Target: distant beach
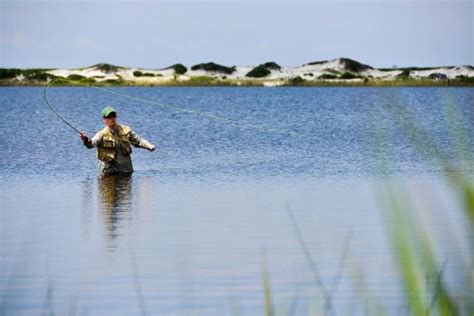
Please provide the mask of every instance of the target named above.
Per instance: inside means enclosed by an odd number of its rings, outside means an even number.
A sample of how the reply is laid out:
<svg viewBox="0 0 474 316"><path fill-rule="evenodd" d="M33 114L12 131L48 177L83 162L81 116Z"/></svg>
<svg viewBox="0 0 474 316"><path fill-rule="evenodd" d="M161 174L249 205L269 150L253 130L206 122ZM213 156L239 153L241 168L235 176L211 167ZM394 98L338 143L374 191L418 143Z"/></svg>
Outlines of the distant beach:
<svg viewBox="0 0 474 316"><path fill-rule="evenodd" d="M332 60L311 62L295 67L289 67L281 66L275 62L268 62L254 66L226 66L211 62L198 64L189 68L182 64L177 64L161 69L148 69L119 66L103 63L84 68L66 69L28 69L0 68L0 86L45 86L55 80L54 85L90 85L113 86L263 86L267 87L284 86L474 86L474 67L469 65L433 67L376 68L348 58L338 58Z"/></svg>

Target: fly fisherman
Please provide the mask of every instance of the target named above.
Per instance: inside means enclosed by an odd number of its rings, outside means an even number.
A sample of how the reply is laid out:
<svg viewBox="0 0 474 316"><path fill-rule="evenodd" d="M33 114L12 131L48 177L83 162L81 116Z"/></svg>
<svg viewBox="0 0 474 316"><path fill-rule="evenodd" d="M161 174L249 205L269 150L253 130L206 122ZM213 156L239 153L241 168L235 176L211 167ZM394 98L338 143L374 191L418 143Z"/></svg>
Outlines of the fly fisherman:
<svg viewBox="0 0 474 316"><path fill-rule="evenodd" d="M154 145L136 134L127 126L118 124L116 111L111 107L105 107L102 111L102 115L105 126L101 131L97 132L92 139L87 136L84 131L80 133L80 137L87 148L97 148L97 158L99 159L98 172L101 175L116 174L130 174L134 171L131 158L132 149L131 145L152 151L156 150Z"/></svg>

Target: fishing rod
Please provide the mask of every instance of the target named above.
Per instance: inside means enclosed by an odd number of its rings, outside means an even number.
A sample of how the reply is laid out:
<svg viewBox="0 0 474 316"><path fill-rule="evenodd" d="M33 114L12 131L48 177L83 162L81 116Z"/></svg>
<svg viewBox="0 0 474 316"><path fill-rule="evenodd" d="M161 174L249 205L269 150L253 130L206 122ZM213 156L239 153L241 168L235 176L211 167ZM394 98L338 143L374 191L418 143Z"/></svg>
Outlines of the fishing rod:
<svg viewBox="0 0 474 316"><path fill-rule="evenodd" d="M58 81L58 79L55 79L52 81L48 85L44 90L44 98L46 102L47 105L54 114L62 121L68 126L78 133L80 134L83 133L76 128L69 122L60 115L50 103L47 95L47 91L52 84L56 81Z"/></svg>

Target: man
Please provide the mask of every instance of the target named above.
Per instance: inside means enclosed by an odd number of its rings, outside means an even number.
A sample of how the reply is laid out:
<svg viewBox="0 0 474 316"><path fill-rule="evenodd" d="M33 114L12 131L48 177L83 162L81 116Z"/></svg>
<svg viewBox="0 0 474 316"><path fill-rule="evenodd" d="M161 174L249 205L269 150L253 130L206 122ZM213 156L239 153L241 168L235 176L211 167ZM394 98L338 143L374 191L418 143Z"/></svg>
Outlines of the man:
<svg viewBox="0 0 474 316"><path fill-rule="evenodd" d="M97 132L91 140L84 132L80 132L80 137L87 148L97 148L97 157L99 160L98 171L100 175L117 174L132 174L133 168L131 157L132 149L131 145L153 151L155 150L155 146L136 134L127 126L117 124L117 112L111 107L105 107L102 111L102 115L105 126L101 131Z"/></svg>

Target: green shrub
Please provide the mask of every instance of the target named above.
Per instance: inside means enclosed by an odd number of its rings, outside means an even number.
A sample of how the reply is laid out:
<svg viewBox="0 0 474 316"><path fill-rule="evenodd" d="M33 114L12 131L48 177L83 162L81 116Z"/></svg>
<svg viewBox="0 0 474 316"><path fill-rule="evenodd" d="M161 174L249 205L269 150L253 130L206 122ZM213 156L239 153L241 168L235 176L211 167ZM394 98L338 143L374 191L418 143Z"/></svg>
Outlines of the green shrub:
<svg viewBox="0 0 474 316"><path fill-rule="evenodd" d="M267 69L274 70L281 70L281 65L280 67L277 63L273 62L268 62L260 66L263 66L267 68Z"/></svg>
<svg viewBox="0 0 474 316"><path fill-rule="evenodd" d="M316 61L305 64L308 65L316 65L323 64L329 61L325 60L322 60L324 61Z"/></svg>
<svg viewBox="0 0 474 316"><path fill-rule="evenodd" d="M313 77L315 75L312 73L305 73L304 76L309 76Z"/></svg>
<svg viewBox="0 0 474 316"><path fill-rule="evenodd" d="M24 70L18 69L12 69L0 68L0 79L12 79L18 76L23 75L27 80L36 81L46 81L49 79L53 79L57 77L53 75L45 72L52 69L39 69L41 68L33 69L28 69Z"/></svg>
<svg viewBox="0 0 474 316"><path fill-rule="evenodd" d="M21 74L21 70L19 69L14 69L0 68L0 79L12 79Z"/></svg>
<svg viewBox="0 0 474 316"><path fill-rule="evenodd" d="M68 76L67 79L77 81L84 79L85 79L87 78L81 75L76 74L72 74Z"/></svg>
<svg viewBox="0 0 474 316"><path fill-rule="evenodd" d="M111 85L121 85L123 84L123 80L119 79L108 79L102 82L106 83L104 84Z"/></svg>
<svg viewBox="0 0 474 316"><path fill-rule="evenodd" d="M445 74L437 73L433 73L429 75L428 78L431 79L445 80L448 79L446 75Z"/></svg>
<svg viewBox="0 0 474 316"><path fill-rule="evenodd" d="M91 67L95 67L97 69L107 73L113 72L117 72L118 70L122 68L122 67L117 66L105 63L100 63L93 66Z"/></svg>
<svg viewBox="0 0 474 316"><path fill-rule="evenodd" d="M58 82L60 85L69 86L75 86L85 84L93 85L93 84L97 83L95 79L91 77L92 78L90 78L83 76L73 74L66 77L54 77L50 79L56 78L59 79Z"/></svg>
<svg viewBox="0 0 474 316"><path fill-rule="evenodd" d="M48 79L52 79L56 78L56 76L46 73L40 70L41 71L33 71L26 74L25 77L30 80L41 81L47 81Z"/></svg>
<svg viewBox="0 0 474 316"><path fill-rule="evenodd" d="M400 74L395 77L398 79L400 79L405 80L410 79L410 75L411 71L407 69L403 70Z"/></svg>
<svg viewBox="0 0 474 316"><path fill-rule="evenodd" d="M21 70L21 73L26 76L33 75L39 73L43 73L47 71L48 71L53 69L39 68L34 68L30 69L27 69Z"/></svg>
<svg viewBox="0 0 474 316"><path fill-rule="evenodd" d="M287 81L287 85L292 86L298 86L305 85L303 84L307 81L299 76L292 78Z"/></svg>
<svg viewBox="0 0 474 316"><path fill-rule="evenodd" d="M332 74L323 74L319 76L318 79L326 79L324 80L331 79L336 79L337 77L336 75Z"/></svg>
<svg viewBox="0 0 474 316"><path fill-rule="evenodd" d="M183 64L177 63L179 64L175 64L165 69L174 69L175 73L181 75L182 75L186 73L188 69Z"/></svg>
<svg viewBox="0 0 474 316"><path fill-rule="evenodd" d="M152 73L144 73L140 71L136 70L138 71L134 71L133 74L136 77L143 77L141 76L148 77L152 77L156 76Z"/></svg>
<svg viewBox="0 0 474 316"><path fill-rule="evenodd" d="M259 78L260 78L268 76L271 72L268 68L263 65L259 65L246 74L246 77Z"/></svg>
<svg viewBox="0 0 474 316"><path fill-rule="evenodd" d="M342 79L352 79L359 78L361 77L357 75L350 72L345 72L339 77Z"/></svg>
<svg viewBox="0 0 474 316"><path fill-rule="evenodd" d="M463 75L460 75L456 76L456 79L463 83L474 83L474 77L470 77Z"/></svg>
<svg viewBox="0 0 474 316"><path fill-rule="evenodd" d="M271 72L271 70L280 70L281 68L279 65L274 62L266 62L268 63L261 64L255 67L250 71L246 74L246 77L258 78L262 78L268 76Z"/></svg>
<svg viewBox="0 0 474 316"><path fill-rule="evenodd" d="M350 72L358 72L370 69L374 69L373 68L367 65L361 63L357 61L347 58L340 58L341 63L344 64L345 69L349 71Z"/></svg>
<svg viewBox="0 0 474 316"><path fill-rule="evenodd" d="M228 67L213 63L214 62L210 62L208 63L203 63L195 65L191 67L191 70L200 70L216 72L227 74L231 74L236 71L236 66L230 67Z"/></svg>

